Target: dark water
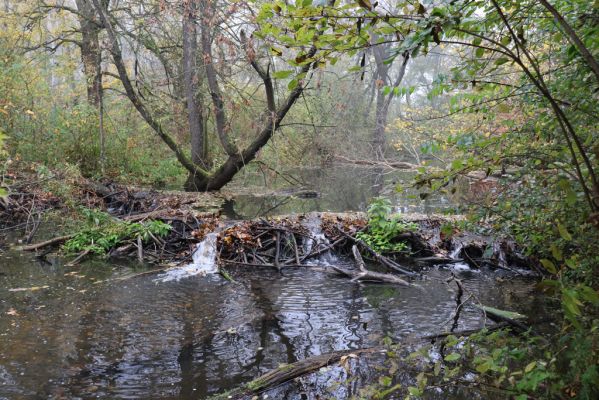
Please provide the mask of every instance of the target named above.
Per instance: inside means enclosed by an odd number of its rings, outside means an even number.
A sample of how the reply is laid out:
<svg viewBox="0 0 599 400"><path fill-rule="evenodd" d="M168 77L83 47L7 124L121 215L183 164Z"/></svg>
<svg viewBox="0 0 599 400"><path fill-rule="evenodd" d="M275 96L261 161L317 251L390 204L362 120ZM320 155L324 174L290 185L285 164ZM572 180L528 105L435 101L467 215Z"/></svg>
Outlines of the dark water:
<svg viewBox="0 0 599 400"><path fill-rule="evenodd" d="M320 271L286 269L283 274L272 271L234 271L238 284L230 283L217 276L193 277L177 282L155 283L156 276L147 275L116 282L93 283L133 272L131 267L95 263L76 268L45 264L18 253L8 253L1 258L0 321L0 398L165 398L196 399L237 386L281 364L340 349L355 349L379 344L382 337L419 336L444 331L455 306L453 289L440 281L450 274L445 270L431 270L429 280L419 282L424 290L377 284L354 284L343 278ZM527 313L541 306L533 303L530 281L497 282L492 275L464 271L459 274L468 289L486 304ZM479 327L484 323L476 309L466 308L461 318L459 329ZM47 286L43 289L13 292L8 289Z"/></svg>
<svg viewBox="0 0 599 400"><path fill-rule="evenodd" d="M123 280L115 280L144 270L134 264L121 265L102 261L87 262L77 267L66 267L58 261L42 262L31 255L9 250L0 251L0 399L93 398L120 399L199 399L234 388L280 365L340 349L356 349L380 344L385 335L395 339L432 334L447 330L455 307L454 288L443 283L452 271L433 268L419 284L423 289L398 287L382 284L358 284L320 269L286 269L281 273L269 270L231 269L237 283L228 282L217 275L191 277L178 281L156 283L156 275L145 275ZM451 202L440 197L423 204L412 193L393 193L398 176L384 175L381 187L373 187L372 170L357 169L333 172L329 170L305 172L322 196L311 199L291 199L283 205L269 210L280 198L243 196L229 203L231 212L248 217L265 214L327 210L364 209L371 197L385 193L394 196L398 209L405 211L431 211L452 209ZM535 315L544 307L531 282L517 279L507 280L490 273L455 271L468 290L484 304ZM350 398L364 382L376 381L376 368L362 368L346 384L337 384L347 377L343 368L337 367L274 389L269 398L291 399ZM476 328L484 325L480 312L468 305L463 311L458 329ZM371 361L361 359L357 362L364 365Z"/></svg>

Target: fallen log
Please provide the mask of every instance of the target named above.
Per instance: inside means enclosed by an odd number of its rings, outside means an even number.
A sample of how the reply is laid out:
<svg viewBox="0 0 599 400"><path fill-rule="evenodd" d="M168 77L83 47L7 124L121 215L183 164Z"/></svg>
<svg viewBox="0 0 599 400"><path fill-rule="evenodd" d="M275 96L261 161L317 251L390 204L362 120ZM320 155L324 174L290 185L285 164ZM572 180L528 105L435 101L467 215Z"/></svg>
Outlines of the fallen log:
<svg viewBox="0 0 599 400"><path fill-rule="evenodd" d="M398 161L383 161L361 160L350 159L343 156L338 155L334 158L344 163L350 164L371 166L380 167L384 167L394 169L415 169L419 167L418 165L406 162Z"/></svg>
<svg viewBox="0 0 599 400"><path fill-rule="evenodd" d="M352 250L359 272L347 270L333 265L329 266L334 270L351 278L351 282L355 282L361 280L372 280L408 286L415 286L408 282L394 275L375 272L366 269L364 261L356 245L352 245Z"/></svg>
<svg viewBox="0 0 599 400"><path fill-rule="evenodd" d="M240 399L252 396L268 389L289 381L340 361L344 357L357 357L362 354L371 353L384 350L384 347L373 347L361 349L337 351L330 353L312 357L294 363L281 366L261 376L238 389L212 397L211 400L230 399Z"/></svg>
<svg viewBox="0 0 599 400"><path fill-rule="evenodd" d="M464 262L464 260L462 259L454 259L449 257L437 256L428 256L430 257L425 257L413 258L412 261L417 263L440 264L450 264Z"/></svg>
<svg viewBox="0 0 599 400"><path fill-rule="evenodd" d="M72 238L75 235L66 235L57 237L41 242L29 245L21 246L19 250L28 251L34 251L46 247L60 244Z"/></svg>
<svg viewBox="0 0 599 400"><path fill-rule="evenodd" d="M478 308L485 313L488 318L497 323L505 323L514 329L517 333L521 334L526 332L531 329L531 328L513 318L510 318L506 315L500 312L502 310L496 310L490 307L476 305L474 306Z"/></svg>
<svg viewBox="0 0 599 400"><path fill-rule="evenodd" d="M384 352L389 348L382 346L375 346L361 349L336 351L329 353L315 356L290 364L283 365L255 379L239 388L217 395L210 397L209 400L219 400L232 399L236 400L253 398L260 393L294 379L311 373L318 370L323 367L329 366L341 361L344 357L357 358L361 355L379 352ZM442 339L450 335L458 337L465 337L479 332L483 329L487 329L489 332L509 327L508 323L501 323L488 327L452 332L446 332L434 335L412 338L405 338L400 342L393 343L396 345L402 343L412 343L415 341L433 341L438 339Z"/></svg>

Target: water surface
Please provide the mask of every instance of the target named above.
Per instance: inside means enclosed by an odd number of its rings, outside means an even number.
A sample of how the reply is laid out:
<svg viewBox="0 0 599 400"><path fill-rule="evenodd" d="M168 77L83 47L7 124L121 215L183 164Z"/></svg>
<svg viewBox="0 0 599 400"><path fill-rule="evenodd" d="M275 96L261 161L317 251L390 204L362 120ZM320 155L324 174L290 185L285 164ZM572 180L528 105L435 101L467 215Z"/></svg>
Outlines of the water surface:
<svg viewBox="0 0 599 400"><path fill-rule="evenodd" d="M71 269L58 263L46 264L22 253L8 252L0 257L0 398L162 398L197 399L238 386L281 364L332 351L378 345L385 335L397 339L408 336L421 336L446 330L455 306L454 289L442 282L450 275L450 270L434 269L427 275L431 278L419 282L423 290L380 284L358 284L322 270L286 269L281 273L269 270L231 270L238 283L227 282L218 275L196 276L177 281L157 282L154 275L139 276L128 280L94 283L134 273L134 266L93 262ZM528 313L542 306L534 303L530 282L519 280L498 282L494 275L463 270L459 275L467 288L485 304ZM480 327L484 322L475 308L466 307L458 329ZM48 286L39 290L9 291L33 286Z"/></svg>

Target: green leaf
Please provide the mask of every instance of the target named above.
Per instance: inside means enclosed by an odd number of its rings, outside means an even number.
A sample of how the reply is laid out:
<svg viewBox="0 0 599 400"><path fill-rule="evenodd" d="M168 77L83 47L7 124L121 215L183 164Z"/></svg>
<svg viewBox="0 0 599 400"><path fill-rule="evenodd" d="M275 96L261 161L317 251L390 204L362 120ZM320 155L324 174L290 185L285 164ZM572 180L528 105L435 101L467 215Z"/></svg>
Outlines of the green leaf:
<svg viewBox="0 0 599 400"><path fill-rule="evenodd" d="M511 36L507 35L503 37L502 37L500 42L501 42L502 45L507 46L511 41Z"/></svg>
<svg viewBox="0 0 599 400"><path fill-rule="evenodd" d="M510 60L506 57L501 57L495 61L495 65L498 66L502 65L508 62Z"/></svg>
<svg viewBox="0 0 599 400"><path fill-rule="evenodd" d="M461 355L458 353L452 353L448 355L444 357L444 360L450 362L455 361L461 358Z"/></svg>
<svg viewBox="0 0 599 400"><path fill-rule="evenodd" d="M599 294L597 291L590 287L585 285L580 285L578 288L581 295L581 298L595 305L599 304Z"/></svg>
<svg viewBox="0 0 599 400"><path fill-rule="evenodd" d="M562 224L558 222L558 225L557 223L559 233L563 240L570 241L572 240L572 236L571 235L566 228Z"/></svg>
<svg viewBox="0 0 599 400"><path fill-rule="evenodd" d="M297 79L294 79L289 82L288 87L289 90L293 90L298 86L299 82Z"/></svg>
<svg viewBox="0 0 599 400"><path fill-rule="evenodd" d="M408 391L410 395L414 396L418 396L422 395L422 391L418 388L416 387L408 387Z"/></svg>
<svg viewBox="0 0 599 400"><path fill-rule="evenodd" d="M578 258L579 257L574 256L565 260L565 264L570 268L572 269L576 269L579 267Z"/></svg>
<svg viewBox="0 0 599 400"><path fill-rule="evenodd" d="M524 368L525 373L528 373L532 371L536 366L536 361L532 361Z"/></svg>
<svg viewBox="0 0 599 400"><path fill-rule="evenodd" d="M543 266L546 270L552 274L557 274L557 269L555 265L551 260L545 259L541 259L540 261Z"/></svg>
<svg viewBox="0 0 599 400"><path fill-rule="evenodd" d="M557 261L561 261L563 260L563 256L560 248L559 248L554 244L553 244L550 246L552 255Z"/></svg>
<svg viewBox="0 0 599 400"><path fill-rule="evenodd" d="M294 71L292 70L285 70L283 71L278 71L272 74L275 79L284 79L288 77L294 73Z"/></svg>
<svg viewBox="0 0 599 400"><path fill-rule="evenodd" d="M392 382L392 378L388 376L384 376L379 378L379 383L383 386L387 386L385 387L391 386Z"/></svg>

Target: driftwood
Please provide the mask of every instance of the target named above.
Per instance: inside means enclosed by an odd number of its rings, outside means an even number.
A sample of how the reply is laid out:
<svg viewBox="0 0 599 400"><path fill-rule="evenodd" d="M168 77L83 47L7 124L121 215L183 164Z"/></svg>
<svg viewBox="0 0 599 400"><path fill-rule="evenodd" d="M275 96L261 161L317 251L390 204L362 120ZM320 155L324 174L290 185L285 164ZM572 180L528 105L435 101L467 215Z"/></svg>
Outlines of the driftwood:
<svg viewBox="0 0 599 400"><path fill-rule="evenodd" d="M477 307L484 311L485 315L490 319L498 323L503 323L507 324L512 328L518 333L521 334L526 332L531 328L516 320L497 313L491 309L487 308L483 310L481 307Z"/></svg>
<svg viewBox="0 0 599 400"><path fill-rule="evenodd" d="M360 160L350 159L343 156L335 156L335 159L344 163L350 164L371 166L378 167L383 167L394 169L415 169L419 167L419 166L411 163L398 161L380 161L364 160Z"/></svg>
<svg viewBox="0 0 599 400"><path fill-rule="evenodd" d="M343 350L312 357L290 364L281 366L261 376L240 388L211 398L212 400L223 399L241 399L249 397L259 393L269 388L274 387L298 377L306 375L319 369L333 364L338 362L344 357L357 357L362 354L371 353L385 350L382 346L352 350Z"/></svg>
<svg viewBox="0 0 599 400"><path fill-rule="evenodd" d="M21 246L19 250L28 251L34 251L46 247L60 244L72 238L75 235L65 235L57 237L41 242L29 245Z"/></svg>
<svg viewBox="0 0 599 400"><path fill-rule="evenodd" d="M75 266L84 258L88 255L90 254L91 250L88 249L81 252L77 257L67 264L66 265L67 267L71 267Z"/></svg>
<svg viewBox="0 0 599 400"><path fill-rule="evenodd" d="M372 280L408 286L413 286L412 284L394 275L375 272L367 270L363 259L356 245L352 245L352 250L359 272L347 270L336 266L329 266L334 270L351 278L352 282L363 280Z"/></svg>
<svg viewBox="0 0 599 400"><path fill-rule="evenodd" d="M451 264L455 263L464 262L464 260L462 259L454 259L449 257L437 256L431 256L427 257L423 257L413 258L412 261L417 263L438 264Z"/></svg>
<svg viewBox="0 0 599 400"><path fill-rule="evenodd" d="M253 398L260 393L294 379L311 373L323 367L329 366L341 361L345 358L357 358L361 355L379 352L384 352L388 348L381 346L375 346L361 349L336 351L329 353L315 356L290 364L284 365L272 370L237 389L211 397L210 400L216 400L233 399L237 400ZM453 332L445 332L433 335L411 338L408 337L401 341L407 343L412 343L420 341L435 341L451 335L458 337L465 337L479 332L485 329L491 332L509 327L509 324L503 322L492 326Z"/></svg>

